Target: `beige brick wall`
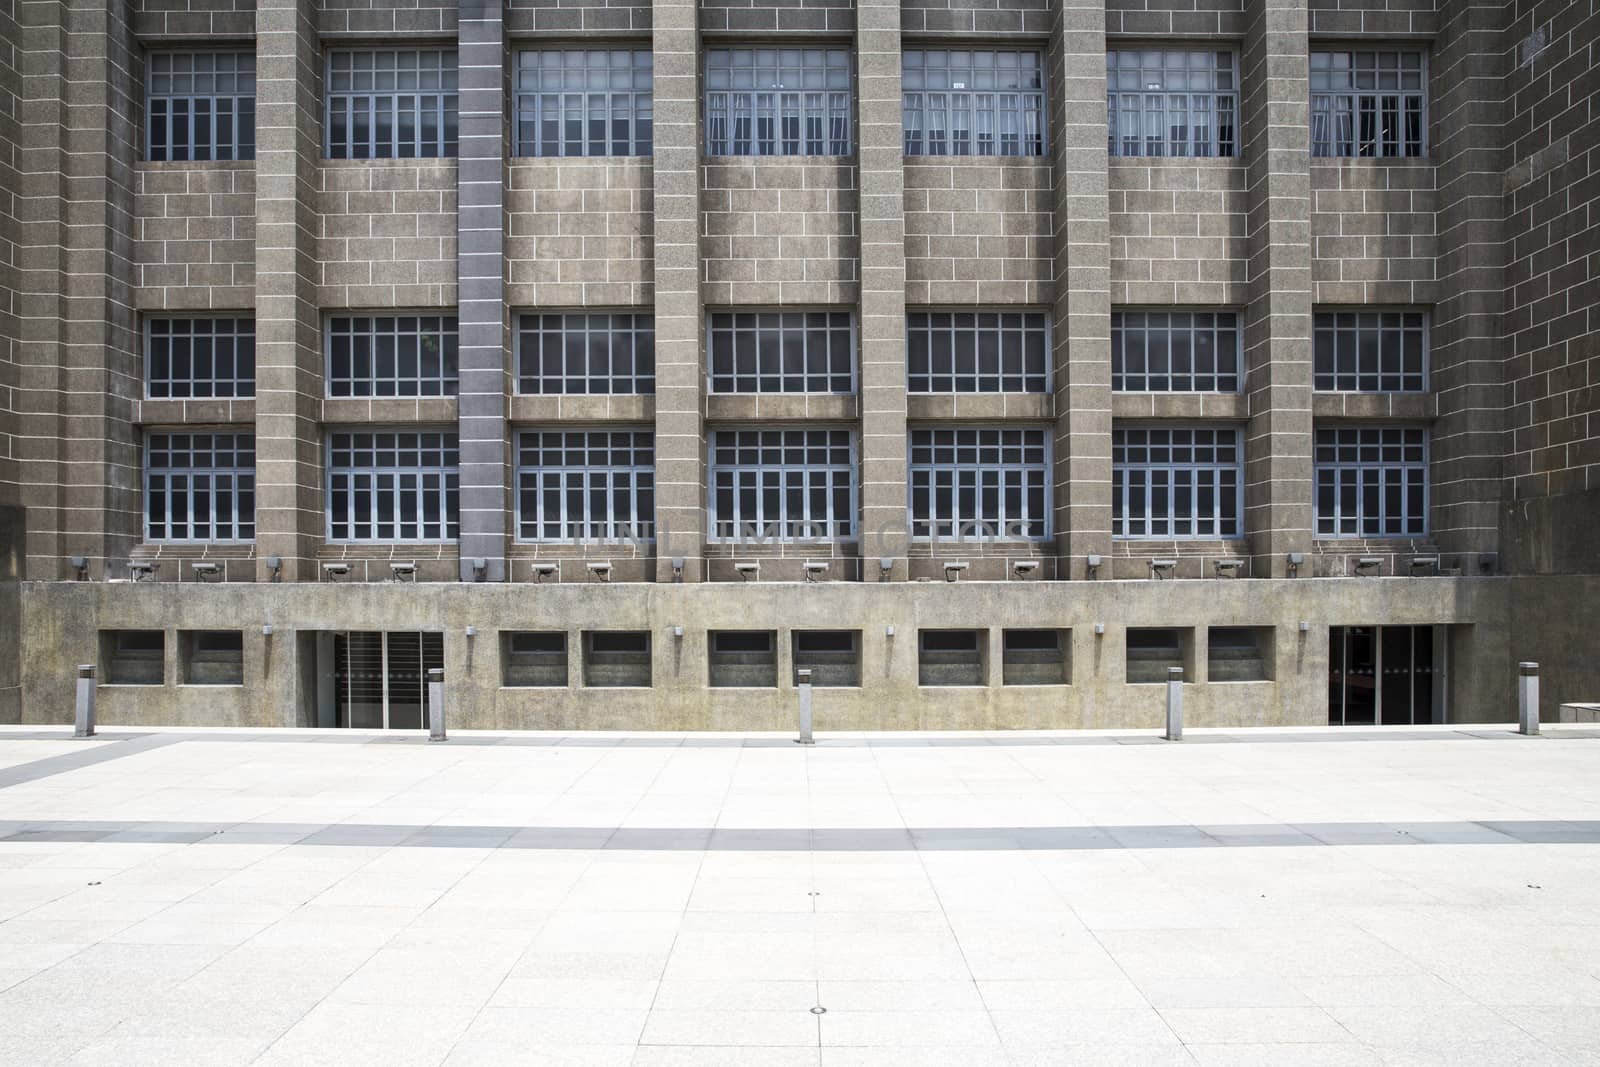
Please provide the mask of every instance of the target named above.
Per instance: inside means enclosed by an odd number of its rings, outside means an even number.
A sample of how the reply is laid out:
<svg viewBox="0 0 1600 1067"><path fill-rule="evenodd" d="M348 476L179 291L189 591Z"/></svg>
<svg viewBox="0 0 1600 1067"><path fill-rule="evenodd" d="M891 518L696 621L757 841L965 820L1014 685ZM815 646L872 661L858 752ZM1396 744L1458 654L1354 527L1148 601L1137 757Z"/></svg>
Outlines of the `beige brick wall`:
<svg viewBox="0 0 1600 1067"><path fill-rule="evenodd" d="M1246 169L1236 160L1146 159L1110 159L1108 171L1111 274L1111 297L1114 305L1200 304L1214 306L1244 303L1248 256Z"/></svg>
<svg viewBox="0 0 1600 1067"><path fill-rule="evenodd" d="M1349 160L1314 162L1310 168L1314 300L1320 303L1363 304L1429 304L1435 300L1436 226L1435 170L1428 159L1410 160Z"/></svg>
<svg viewBox="0 0 1600 1067"><path fill-rule="evenodd" d="M456 304L456 165L451 160L397 160L376 162L324 161L318 169L319 185L315 201L320 223L316 252L322 268L318 301L324 308L449 307Z"/></svg>
<svg viewBox="0 0 1600 1067"><path fill-rule="evenodd" d="M136 302L139 309L236 309L253 307L255 296L255 170L252 162L195 164L144 163L135 169L135 267Z"/></svg>
<svg viewBox="0 0 1600 1067"><path fill-rule="evenodd" d="M700 198L704 299L708 305L808 304L827 305L855 303L859 290L858 190L854 165L845 160L798 158L711 159L702 164L703 186Z"/></svg>
<svg viewBox="0 0 1600 1067"><path fill-rule="evenodd" d="M141 38L196 41L247 37L255 31L255 0L136 0L131 6L134 32Z"/></svg>
<svg viewBox="0 0 1600 1067"><path fill-rule="evenodd" d="M946 158L908 158L904 167L907 301L911 305L966 304L1047 304L1052 276L1051 168L1044 159Z"/></svg>
<svg viewBox="0 0 1600 1067"><path fill-rule="evenodd" d="M651 6L648 0L529 0L511 0L505 11L505 26L508 33L555 32L649 33L651 29Z"/></svg>
<svg viewBox="0 0 1600 1067"><path fill-rule="evenodd" d="M507 177L506 214L507 301L511 307L648 307L653 301L654 214L652 169L650 159L518 159L511 162Z"/></svg>

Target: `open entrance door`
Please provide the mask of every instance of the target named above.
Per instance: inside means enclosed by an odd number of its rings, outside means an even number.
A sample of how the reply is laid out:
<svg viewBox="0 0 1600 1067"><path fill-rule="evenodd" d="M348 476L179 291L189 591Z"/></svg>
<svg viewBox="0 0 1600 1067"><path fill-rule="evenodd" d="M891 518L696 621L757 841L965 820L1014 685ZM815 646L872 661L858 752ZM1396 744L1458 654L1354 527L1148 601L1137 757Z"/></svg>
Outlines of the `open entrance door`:
<svg viewBox="0 0 1600 1067"><path fill-rule="evenodd" d="M1403 725L1445 722L1442 626L1352 626L1330 628L1329 721L1331 725Z"/></svg>
<svg viewBox="0 0 1600 1067"><path fill-rule="evenodd" d="M393 729L428 729L427 702L427 670L443 668L443 634L438 632L393 632L351 631L332 634L332 721L326 724L342 728Z"/></svg>

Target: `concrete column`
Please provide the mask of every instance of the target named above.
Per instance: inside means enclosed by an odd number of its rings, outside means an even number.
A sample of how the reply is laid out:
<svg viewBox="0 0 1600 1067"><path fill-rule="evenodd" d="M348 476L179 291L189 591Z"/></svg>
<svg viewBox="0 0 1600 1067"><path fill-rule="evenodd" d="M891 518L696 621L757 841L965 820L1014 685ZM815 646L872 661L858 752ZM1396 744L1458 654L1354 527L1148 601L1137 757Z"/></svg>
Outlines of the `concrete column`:
<svg viewBox="0 0 1600 1067"><path fill-rule="evenodd" d="M504 269L504 63L506 54L500 0L464 0L459 10L459 130L457 251L460 385L458 403L460 454L460 576L462 581L474 581L474 560L485 560L485 581L507 581L507 476Z"/></svg>
<svg viewBox="0 0 1600 1067"><path fill-rule="evenodd" d="M1049 59L1050 139L1054 168L1054 287L1052 333L1055 406L1053 513L1060 575L1084 577L1086 555L1109 555L1111 544L1111 429L1110 284L1105 79L1105 11L1103 3L1086 0L1058 0L1053 15Z"/></svg>
<svg viewBox="0 0 1600 1067"><path fill-rule="evenodd" d="M270 580L265 558L281 557L280 581L314 580L316 550L324 535L322 477L321 402L324 389L316 281L320 274L316 243L319 226L315 195L321 150L322 63L316 25L316 6L308 0L263 0L257 5L256 320L257 579Z"/></svg>
<svg viewBox="0 0 1600 1067"><path fill-rule="evenodd" d="M653 5L654 123L653 195L654 213L654 291L656 346L656 580L672 582L672 557L684 557L684 582L704 580L705 516L705 414L702 334L704 318L700 288L699 217L700 100L698 91L697 4L692 0L659 0Z"/></svg>
<svg viewBox="0 0 1600 1067"><path fill-rule="evenodd" d="M1286 577L1288 551L1310 552L1312 536L1312 319L1309 142L1308 17L1306 0L1250 0L1246 14L1247 30L1241 58L1243 148L1247 172L1249 275L1244 341L1249 419L1245 434L1245 522L1254 576ZM1300 576L1309 576L1309 559Z"/></svg>
<svg viewBox="0 0 1600 1067"><path fill-rule="evenodd" d="M905 248L900 11L899 0L857 0L857 51L859 110L860 244L860 328L859 373L862 419L860 446L862 580L880 581L880 558L894 558L893 579L907 578L907 470L905 324Z"/></svg>

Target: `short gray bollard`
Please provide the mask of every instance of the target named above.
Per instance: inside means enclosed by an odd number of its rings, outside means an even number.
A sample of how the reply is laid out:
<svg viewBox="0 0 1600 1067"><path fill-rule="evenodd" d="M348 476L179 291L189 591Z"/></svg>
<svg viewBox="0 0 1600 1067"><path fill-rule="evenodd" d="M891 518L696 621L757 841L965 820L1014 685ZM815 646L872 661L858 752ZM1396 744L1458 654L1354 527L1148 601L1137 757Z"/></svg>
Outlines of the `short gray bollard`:
<svg viewBox="0 0 1600 1067"><path fill-rule="evenodd" d="M74 738L86 738L95 736L95 701L96 695L95 664L80 664L77 668L75 723Z"/></svg>
<svg viewBox="0 0 1600 1067"><path fill-rule="evenodd" d="M1182 667L1169 667L1166 698L1166 726L1165 739L1172 741L1182 740L1183 728L1182 697L1183 671Z"/></svg>
<svg viewBox="0 0 1600 1067"><path fill-rule="evenodd" d="M1519 733L1526 735L1538 735L1540 731L1539 696L1539 665L1535 662L1520 662L1519 667L1518 692L1519 710Z"/></svg>
<svg viewBox="0 0 1600 1067"><path fill-rule="evenodd" d="M444 671L438 668L428 670L428 701L430 736L429 742L443 742L447 740L444 700Z"/></svg>
<svg viewBox="0 0 1600 1067"><path fill-rule="evenodd" d="M814 745L813 728L811 669L798 669L797 673L799 702L799 736L796 742L803 745Z"/></svg>

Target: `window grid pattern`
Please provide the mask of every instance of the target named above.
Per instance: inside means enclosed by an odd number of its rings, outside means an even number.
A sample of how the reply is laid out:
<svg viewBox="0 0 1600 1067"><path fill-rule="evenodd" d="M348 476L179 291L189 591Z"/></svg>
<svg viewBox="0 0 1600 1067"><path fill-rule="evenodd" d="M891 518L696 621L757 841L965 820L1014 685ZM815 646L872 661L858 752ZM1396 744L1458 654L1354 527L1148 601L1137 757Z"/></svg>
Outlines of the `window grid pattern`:
<svg viewBox="0 0 1600 1067"><path fill-rule="evenodd" d="M147 156L150 161L250 160L255 158L255 56L251 53L159 52L149 55L147 78Z"/></svg>
<svg viewBox="0 0 1600 1067"><path fill-rule="evenodd" d="M1428 527L1427 436L1425 429L1410 427L1340 427L1315 431L1316 532L1321 537L1401 537L1426 535Z"/></svg>
<svg viewBox="0 0 1600 1067"><path fill-rule="evenodd" d="M1042 539L1049 536L1049 448L1043 428L963 427L916 429L910 433L910 531L913 539L1001 540L1006 539Z"/></svg>
<svg viewBox="0 0 1600 1067"><path fill-rule="evenodd" d="M589 541L651 540L654 535L654 436L650 430L605 430L601 431L528 431L520 434L518 446L517 497L518 539L525 542L567 543Z"/></svg>
<svg viewBox="0 0 1600 1067"><path fill-rule="evenodd" d="M1113 430L1113 535L1120 538L1195 539L1222 539L1242 537L1241 505L1242 449L1237 428L1200 428L1132 427Z"/></svg>
<svg viewBox="0 0 1600 1067"><path fill-rule="evenodd" d="M908 390L913 393L948 393L1047 392L1049 379L1046 316L1039 312L962 312L934 311L907 313Z"/></svg>
<svg viewBox="0 0 1600 1067"><path fill-rule="evenodd" d="M852 152L852 71L849 51L840 49L800 48L762 48L758 49L709 49L705 61L705 152L711 156L843 156Z"/></svg>
<svg viewBox="0 0 1600 1067"><path fill-rule="evenodd" d="M609 395L655 393L655 334L652 314L617 314L552 314L520 316L518 338L518 391L524 394Z"/></svg>
<svg viewBox="0 0 1600 1067"><path fill-rule="evenodd" d="M1241 334L1237 312L1141 312L1127 311L1112 314L1112 385L1114 391L1137 392L1236 392L1240 389Z"/></svg>
<svg viewBox="0 0 1600 1067"><path fill-rule="evenodd" d="M904 153L909 156L1043 156L1045 148L1045 97L1042 53L1032 50L933 50L907 49L902 59Z"/></svg>
<svg viewBox="0 0 1600 1067"><path fill-rule="evenodd" d="M328 473L328 524L330 540L348 542L456 541L459 537L459 449L457 433L441 431L336 431L330 435Z"/></svg>
<svg viewBox="0 0 1600 1067"><path fill-rule="evenodd" d="M1421 392L1426 385L1426 340L1424 315L1420 312L1390 311L1318 312L1315 317L1314 348L1314 386L1317 390L1360 392Z"/></svg>
<svg viewBox="0 0 1600 1067"><path fill-rule="evenodd" d="M649 50L552 49L523 51L518 54L516 80L516 155L528 157L605 157L650 156L653 150L653 56Z"/></svg>
<svg viewBox="0 0 1600 1067"><path fill-rule="evenodd" d="M1107 51L1108 152L1114 157L1231 157L1237 154L1237 88L1235 56L1229 51L1189 50L1170 51L1125 49Z"/></svg>
<svg viewBox="0 0 1600 1067"><path fill-rule="evenodd" d="M397 316L334 316L328 321L328 390L331 397L398 397L455 396L458 392L458 320L455 316L405 315Z"/></svg>
<svg viewBox="0 0 1600 1067"><path fill-rule="evenodd" d="M1309 56L1310 70L1312 155L1318 157L1421 157L1424 145L1426 74L1422 51L1312 51Z"/></svg>
<svg viewBox="0 0 1600 1067"><path fill-rule="evenodd" d="M752 537L789 541L798 539L843 541L856 537L856 458L852 432L847 429L716 430L711 441L711 528L713 541L740 540Z"/></svg>
<svg viewBox="0 0 1600 1067"><path fill-rule="evenodd" d="M336 159L399 158L439 158L457 156L457 58L453 51L425 50L391 50L335 51L330 54L326 92L327 156Z"/></svg>
<svg viewBox="0 0 1600 1067"><path fill-rule="evenodd" d="M147 396L158 399L248 398L255 396L255 327L252 319L158 319L146 321L145 354Z"/></svg>
<svg viewBox="0 0 1600 1067"><path fill-rule="evenodd" d="M852 324L850 312L793 312L720 312L709 315L710 387L712 393L798 393L803 392L848 394L854 391L854 360Z"/></svg>
<svg viewBox="0 0 1600 1067"><path fill-rule="evenodd" d="M150 542L249 542L255 539L255 443L253 433L164 433L151 433L147 438L144 484L145 506L145 539Z"/></svg>

